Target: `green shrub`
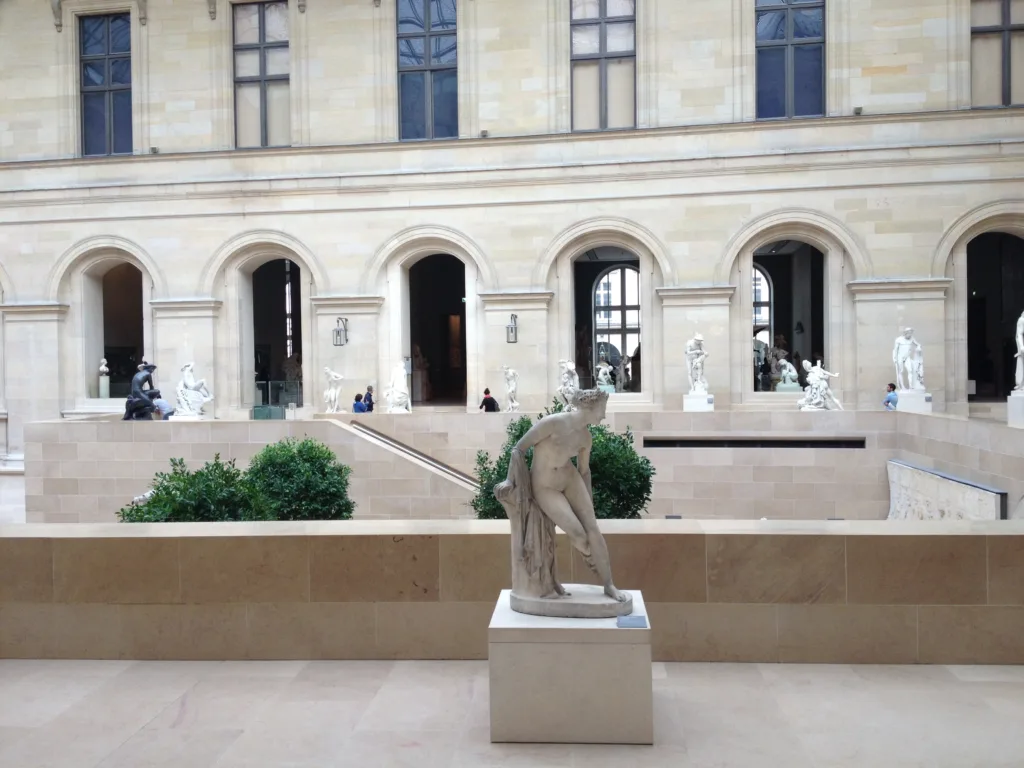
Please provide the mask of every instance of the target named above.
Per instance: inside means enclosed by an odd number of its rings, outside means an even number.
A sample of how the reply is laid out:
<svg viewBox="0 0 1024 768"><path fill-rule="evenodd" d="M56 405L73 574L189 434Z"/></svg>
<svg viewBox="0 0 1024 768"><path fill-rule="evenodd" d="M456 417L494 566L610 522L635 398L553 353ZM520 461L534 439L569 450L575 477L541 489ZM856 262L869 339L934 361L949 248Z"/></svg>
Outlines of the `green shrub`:
<svg viewBox="0 0 1024 768"><path fill-rule="evenodd" d="M339 463L331 449L315 440L307 438L301 441L290 439L266 446L251 461L246 478L256 505L264 519L283 520L327 520L350 519L355 506L348 496L350 468Z"/></svg>
<svg viewBox="0 0 1024 768"><path fill-rule="evenodd" d="M635 449L631 429L620 435L604 425L589 426L593 441L590 462L595 513L598 519L638 519L646 508L651 498L654 469L648 458L638 454ZM518 441L533 425L529 416L523 416L508 424L506 439L498 456L493 461L484 450L477 453L475 474L481 488L471 503L478 519L506 519L505 510L494 496L493 489L496 484L506 479L511 450ZM556 400L539 418L564 411L563 405ZM533 449L526 456L528 466L532 465Z"/></svg>
<svg viewBox="0 0 1024 768"><path fill-rule="evenodd" d="M151 497L142 502L130 504L119 511L118 516L122 522L207 522L249 520L254 519L253 504L241 470L236 468L233 460L224 464L218 454L212 462L208 462L200 469L190 472L183 459L171 459L171 472L156 474Z"/></svg>

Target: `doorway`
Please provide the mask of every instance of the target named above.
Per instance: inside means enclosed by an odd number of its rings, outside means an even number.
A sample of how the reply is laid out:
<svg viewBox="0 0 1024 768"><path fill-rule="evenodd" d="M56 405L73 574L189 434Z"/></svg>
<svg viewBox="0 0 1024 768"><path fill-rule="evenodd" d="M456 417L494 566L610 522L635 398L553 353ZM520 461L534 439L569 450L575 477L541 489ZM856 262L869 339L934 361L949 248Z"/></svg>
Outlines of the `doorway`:
<svg viewBox="0 0 1024 768"><path fill-rule="evenodd" d="M441 404L465 404L467 395L466 345L466 272L464 262L449 254L434 254L417 261L409 270L409 331L412 378L411 394L414 403Z"/></svg>
<svg viewBox="0 0 1024 768"><path fill-rule="evenodd" d="M302 367L302 319L300 290L301 272L299 265L288 259L277 259L263 264L252 273L253 345L255 384L255 406L286 406L303 407Z"/></svg>
<svg viewBox="0 0 1024 768"><path fill-rule="evenodd" d="M1002 232L991 232L977 236L967 245L967 324L968 400L974 402L1003 400L1013 391L1016 347L1014 340L1016 322L1024 308L1024 239Z"/></svg>

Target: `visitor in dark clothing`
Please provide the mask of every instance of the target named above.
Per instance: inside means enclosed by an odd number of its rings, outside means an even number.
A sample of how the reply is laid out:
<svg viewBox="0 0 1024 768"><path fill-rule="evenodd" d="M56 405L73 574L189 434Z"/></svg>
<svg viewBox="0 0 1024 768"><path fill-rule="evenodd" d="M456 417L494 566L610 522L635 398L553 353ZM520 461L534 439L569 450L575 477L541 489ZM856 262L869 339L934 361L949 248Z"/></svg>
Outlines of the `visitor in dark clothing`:
<svg viewBox="0 0 1024 768"><path fill-rule="evenodd" d="M479 407L486 412L497 412L500 410L498 402L492 397L489 388L485 388L484 393L484 397Z"/></svg>
<svg viewBox="0 0 1024 768"><path fill-rule="evenodd" d="M354 413L366 413L368 409L366 405L362 402L363 400L363 394L356 394L354 399L353 410Z"/></svg>
<svg viewBox="0 0 1024 768"><path fill-rule="evenodd" d="M373 394L373 387L368 385L366 393L363 398L363 403L364 403L366 412L373 412L374 405Z"/></svg>

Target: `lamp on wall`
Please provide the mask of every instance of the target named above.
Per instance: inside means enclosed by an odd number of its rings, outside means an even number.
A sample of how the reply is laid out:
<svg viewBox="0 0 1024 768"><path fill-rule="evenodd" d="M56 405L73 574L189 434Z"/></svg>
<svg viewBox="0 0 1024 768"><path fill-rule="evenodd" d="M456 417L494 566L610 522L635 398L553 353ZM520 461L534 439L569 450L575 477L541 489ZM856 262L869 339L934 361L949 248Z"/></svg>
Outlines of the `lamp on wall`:
<svg viewBox="0 0 1024 768"><path fill-rule="evenodd" d="M347 318L338 317L337 320L337 325L333 332L333 345L338 347L346 345L348 342L348 322Z"/></svg>
<svg viewBox="0 0 1024 768"><path fill-rule="evenodd" d="M512 313L511 318L511 322L506 326L507 338L507 343L513 344L518 342L518 334L517 315Z"/></svg>

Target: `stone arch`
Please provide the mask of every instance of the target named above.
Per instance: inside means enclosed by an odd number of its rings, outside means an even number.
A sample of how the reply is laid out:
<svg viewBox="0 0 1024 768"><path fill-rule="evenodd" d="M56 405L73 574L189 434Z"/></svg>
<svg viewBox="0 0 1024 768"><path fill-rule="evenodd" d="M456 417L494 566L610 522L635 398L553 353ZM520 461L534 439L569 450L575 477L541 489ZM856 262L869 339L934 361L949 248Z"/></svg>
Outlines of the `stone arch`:
<svg viewBox="0 0 1024 768"><path fill-rule="evenodd" d="M1016 199L1012 200L991 202L977 207L960 216L945 232L936 249L931 268L931 277L945 277L951 257L959 246L964 246L977 236L992 231L1000 231L1024 237L1024 200Z"/></svg>
<svg viewBox="0 0 1024 768"><path fill-rule="evenodd" d="M396 261L402 266L408 267L423 258L434 253L449 253L467 264L475 265L482 290L495 290L498 285L495 271L479 245L468 236L454 229L442 226L429 225L408 228L390 238L378 248L366 266L360 288L362 293L369 293L375 290L382 275L386 273L388 265Z"/></svg>
<svg viewBox="0 0 1024 768"><path fill-rule="evenodd" d="M535 290L543 290L553 267L560 256L568 252L570 260L589 249L601 245L617 246L650 258L658 265L664 285L675 285L675 271L667 254L667 250L656 236L638 223L619 217L597 217L579 222L567 228L550 243L537 264L532 279L532 285Z"/></svg>
<svg viewBox="0 0 1024 768"><path fill-rule="evenodd" d="M131 263L139 269L151 282L152 298L163 298L167 296L167 284L164 274L157 264L142 247L128 239L116 236L94 236L80 241L64 252L50 272L47 280L46 301L58 302L61 288L64 281L74 268L87 268L90 262L113 258ZM116 250L116 255L109 253Z"/></svg>
<svg viewBox="0 0 1024 768"><path fill-rule="evenodd" d="M197 285L197 295L203 297L212 296L218 279L231 264L257 267L252 262L264 262L279 258L288 258L297 262L302 269L308 270L319 295L329 293L329 283L328 274L312 250L295 237L277 230L253 230L235 236L220 246L203 270Z"/></svg>
<svg viewBox="0 0 1024 768"><path fill-rule="evenodd" d="M728 283L734 263L745 249L756 249L768 243L782 239L801 240L814 246L824 253L841 248L853 266L854 276L861 279L869 277L873 274L873 268L866 253L850 230L838 220L823 213L807 209L791 208L771 212L755 219L739 230L729 242L714 272L714 285Z"/></svg>

